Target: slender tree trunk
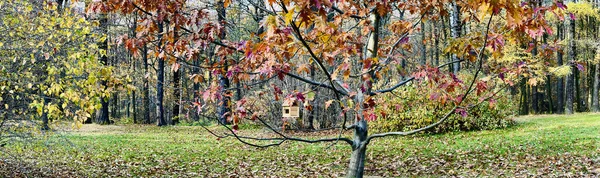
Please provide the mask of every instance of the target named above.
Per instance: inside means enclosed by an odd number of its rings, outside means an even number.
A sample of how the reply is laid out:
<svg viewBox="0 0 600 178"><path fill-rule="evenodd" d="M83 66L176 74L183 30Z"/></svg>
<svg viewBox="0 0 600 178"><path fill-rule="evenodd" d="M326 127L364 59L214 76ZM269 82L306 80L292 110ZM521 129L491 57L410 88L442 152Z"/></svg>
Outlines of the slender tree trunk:
<svg viewBox="0 0 600 178"><path fill-rule="evenodd" d="M176 101L174 105L173 106L173 116L172 123L170 124L177 125L179 122L179 117L180 119L179 112L179 107L181 106L180 103L181 101L179 100L181 96L181 90L179 85L181 76L181 72L182 71L178 70L173 73L173 88L174 86L173 93L173 97Z"/></svg>
<svg viewBox="0 0 600 178"><path fill-rule="evenodd" d="M149 84L149 80L148 80L150 72L148 68L149 64L148 59L148 51L146 43L145 45L144 43L142 55L144 63L144 69L145 75L143 78L143 93L142 104L144 108L144 120L146 124L152 123L151 122L150 117L150 113L151 109L149 96L150 96Z"/></svg>
<svg viewBox="0 0 600 178"><path fill-rule="evenodd" d="M421 62L420 60L421 65L425 65L426 64L427 56L427 52L426 35L426 29L425 22L421 22L420 24L421 28Z"/></svg>
<svg viewBox="0 0 600 178"><path fill-rule="evenodd" d="M176 102L174 104L172 108L172 111L173 115L171 121L172 119L171 125L175 125L179 123L180 115L181 95L180 81L181 75L181 70L179 69L174 69L173 78L173 85L174 89L173 92L173 97ZM173 30L175 41L174 43L176 43L179 37L178 34L179 27L177 23L178 22L175 22L175 26ZM174 16L177 16L178 11L176 11Z"/></svg>
<svg viewBox="0 0 600 178"><path fill-rule="evenodd" d="M112 116L113 118L117 118L121 117L119 116L118 99L118 95L119 97L118 93L115 92L113 95L112 100Z"/></svg>
<svg viewBox="0 0 600 178"><path fill-rule="evenodd" d="M200 98L199 94L200 84L201 83L194 82L193 85L193 99L195 102L199 102ZM193 73L197 75L202 75L203 79L204 78L204 74L200 74L199 66L200 62L200 59L196 59L194 62L195 69L194 67L193 72ZM193 116L194 121L198 121L199 119L200 118L198 112L197 114L197 109L195 106L193 112L194 113Z"/></svg>
<svg viewBox="0 0 600 178"><path fill-rule="evenodd" d="M575 67L573 63L569 62L570 67L572 72L572 74L566 77L566 102L565 113L568 114L573 114L574 112L573 102L574 98L575 83L574 81L575 73L577 72ZM576 58L576 54L575 39L574 41L575 35L575 20L570 18L569 23L569 47L570 45L569 54L569 59L571 60L575 60Z"/></svg>
<svg viewBox="0 0 600 178"><path fill-rule="evenodd" d="M528 88L526 83L526 79L522 79L520 83L521 87L521 93L520 110L520 115L525 115L529 114L529 110L528 97Z"/></svg>
<svg viewBox="0 0 600 178"><path fill-rule="evenodd" d="M434 65L435 66L439 66L439 56L440 58L439 49L439 38L438 40L439 36L440 38L439 31L437 24L438 21L434 21L433 26L433 35L432 37L434 41L434 45L433 49L435 54L433 55L435 55L434 60L435 58Z"/></svg>
<svg viewBox="0 0 600 178"><path fill-rule="evenodd" d="M557 80L557 113L561 114L565 111L565 107L564 103L565 101L564 92L565 94L564 82L565 78L561 77L560 76ZM562 23L558 23L557 28L557 35L560 40L564 40L564 33L562 25ZM557 65L562 67L563 63L563 52L564 51L560 50L557 53Z"/></svg>
<svg viewBox="0 0 600 178"><path fill-rule="evenodd" d="M175 125L179 123L180 113L180 102L179 100L181 96L180 82L181 68L180 70L176 70L173 74L173 88L174 86L173 96L174 100L176 100L175 104L173 106L172 111L173 115L172 120L172 125Z"/></svg>
<svg viewBox="0 0 600 178"><path fill-rule="evenodd" d="M537 96L539 95L537 86L536 85L532 85L531 88L531 92L532 98L531 96L532 101L531 103L534 114L539 114L539 103L541 99ZM538 51L537 50L537 41L535 38L532 42L534 43L534 47L532 51L532 56L537 56Z"/></svg>
<svg viewBox="0 0 600 178"><path fill-rule="evenodd" d="M316 107L317 102L320 102L317 100L318 96L318 87L310 86L308 87L312 87L312 89L315 95L314 98L315 98L314 100L310 102L313 107L313 109L309 111L308 117L307 118L308 122L308 126L307 129L310 130L314 130L314 123L315 115L317 114ZM311 65L310 74L310 79L312 80L316 80L315 77L316 69L314 65Z"/></svg>
<svg viewBox="0 0 600 178"><path fill-rule="evenodd" d="M460 10L460 6L458 6L456 2L453 2L452 5L451 18L450 16L451 34L452 38L456 38L460 37L461 33L461 29ZM460 64L459 62L455 62L452 66L453 66L453 73L458 73L460 70ZM458 61L460 60L456 54L452 54L452 61Z"/></svg>
<svg viewBox="0 0 600 178"><path fill-rule="evenodd" d="M105 97L101 97L101 104L100 115L97 119L96 122L99 124L109 124L109 109L108 96L103 96ZM100 42L99 47L99 49L105 51L105 55L100 55L100 60L103 65L108 65L108 56L107 58L108 50L108 41L106 38L104 41ZM102 29L102 33L107 34L108 34L108 18L106 13L102 13L101 15L100 13L100 28ZM103 79L102 81L101 79L101 85L104 90L108 89L107 81Z"/></svg>
<svg viewBox="0 0 600 178"><path fill-rule="evenodd" d="M136 110L137 112L136 98L136 94L135 89L132 93L132 110L133 122L134 124L138 123L137 120L137 114Z"/></svg>
<svg viewBox="0 0 600 178"><path fill-rule="evenodd" d="M600 63L596 63L598 64L595 64L594 75L594 79L592 97L592 111L595 112L599 112L600 110L600 106L599 99L598 95L600 86Z"/></svg>
<svg viewBox="0 0 600 178"><path fill-rule="evenodd" d="M554 109L554 105L552 97L552 92L551 79L551 75L547 75L546 90L546 94L548 102L548 108L547 113L553 113Z"/></svg>
<svg viewBox="0 0 600 178"><path fill-rule="evenodd" d="M574 78L575 96L575 102L577 105L575 106L577 106L575 111L580 112L584 112L584 102L582 98L581 81L581 76L580 78L581 73L576 67L574 71Z"/></svg>
<svg viewBox="0 0 600 178"><path fill-rule="evenodd" d="M163 104L164 92L164 77L165 59L161 58L158 58L157 85L157 100L156 104L157 120L157 124L158 126L162 126L167 125L166 121L164 117L164 108ZM159 44L158 45L161 52L161 53L164 52L163 41L163 22L158 22L158 34L160 35L158 39L159 40Z"/></svg>
<svg viewBox="0 0 600 178"><path fill-rule="evenodd" d="M229 80L226 75L228 62L225 62L224 65L225 66L219 76L219 82L221 89L220 93L222 95L219 108L219 121L224 124L228 124L228 120L227 119L230 114L230 100L231 100L230 96L225 92L228 92L224 89L230 88L230 84ZM224 6L224 2L222 0L218 0L217 5L218 21L224 25L225 23L226 15L226 11ZM225 28L222 28L222 29L219 36L222 41L226 38L226 32ZM226 60L228 59L224 59L222 60Z"/></svg>

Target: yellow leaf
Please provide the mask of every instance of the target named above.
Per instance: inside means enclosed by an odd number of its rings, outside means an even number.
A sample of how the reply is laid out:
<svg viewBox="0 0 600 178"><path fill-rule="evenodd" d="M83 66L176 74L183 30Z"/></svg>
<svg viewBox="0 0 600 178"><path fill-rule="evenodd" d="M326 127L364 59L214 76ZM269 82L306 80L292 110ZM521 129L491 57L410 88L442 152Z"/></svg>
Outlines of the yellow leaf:
<svg viewBox="0 0 600 178"><path fill-rule="evenodd" d="M483 19L488 12L490 8L489 9L490 5L491 4L484 2L479 6L479 10L478 15L479 20L483 20Z"/></svg>
<svg viewBox="0 0 600 178"><path fill-rule="evenodd" d="M289 25L292 20L294 12L295 11L291 10L289 12L284 15L284 20L286 25Z"/></svg>

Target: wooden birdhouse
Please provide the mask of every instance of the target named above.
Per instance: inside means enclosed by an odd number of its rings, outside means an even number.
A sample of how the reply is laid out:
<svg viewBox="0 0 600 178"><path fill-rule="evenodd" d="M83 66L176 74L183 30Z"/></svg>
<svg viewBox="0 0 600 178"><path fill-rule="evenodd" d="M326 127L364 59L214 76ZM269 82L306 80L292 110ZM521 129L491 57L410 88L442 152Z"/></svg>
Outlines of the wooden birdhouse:
<svg viewBox="0 0 600 178"><path fill-rule="evenodd" d="M290 103L292 104L284 102L282 109L282 117L296 118L299 117L299 113L300 113L298 105L296 102Z"/></svg>

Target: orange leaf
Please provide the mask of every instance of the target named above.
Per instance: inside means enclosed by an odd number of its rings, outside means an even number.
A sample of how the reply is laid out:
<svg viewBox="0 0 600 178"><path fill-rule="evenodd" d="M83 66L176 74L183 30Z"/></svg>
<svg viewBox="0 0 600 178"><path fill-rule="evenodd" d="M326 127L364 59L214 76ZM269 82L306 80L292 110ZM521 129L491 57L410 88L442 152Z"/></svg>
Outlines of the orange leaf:
<svg viewBox="0 0 600 178"><path fill-rule="evenodd" d="M226 9L228 7L231 2L231 0L224 0L224 5L223 5Z"/></svg>

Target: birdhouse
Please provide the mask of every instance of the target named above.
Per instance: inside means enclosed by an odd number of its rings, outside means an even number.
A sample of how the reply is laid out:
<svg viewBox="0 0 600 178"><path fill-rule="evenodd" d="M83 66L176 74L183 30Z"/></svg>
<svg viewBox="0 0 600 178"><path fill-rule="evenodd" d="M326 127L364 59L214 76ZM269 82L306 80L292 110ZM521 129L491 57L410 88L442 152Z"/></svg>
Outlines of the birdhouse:
<svg viewBox="0 0 600 178"><path fill-rule="evenodd" d="M299 108L297 103L295 102L291 103L286 103L284 102L282 109L282 117L286 117L295 118L299 117Z"/></svg>

